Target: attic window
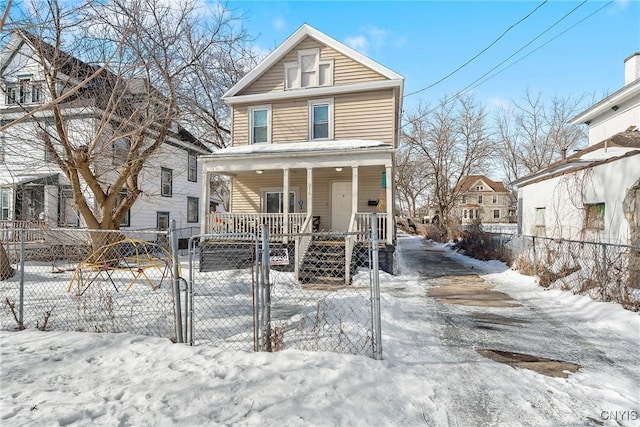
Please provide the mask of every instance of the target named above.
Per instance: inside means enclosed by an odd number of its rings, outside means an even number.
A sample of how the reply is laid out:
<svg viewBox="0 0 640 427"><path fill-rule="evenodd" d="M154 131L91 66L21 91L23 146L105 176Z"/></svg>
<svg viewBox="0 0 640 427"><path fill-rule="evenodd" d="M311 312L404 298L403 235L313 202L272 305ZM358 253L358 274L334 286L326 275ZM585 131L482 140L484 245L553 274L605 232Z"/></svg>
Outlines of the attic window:
<svg viewBox="0 0 640 427"><path fill-rule="evenodd" d="M284 63L285 77L285 89L294 89L324 86L329 86L333 84L333 59L324 60L320 59L320 49L308 49L297 51L297 62Z"/></svg>
<svg viewBox="0 0 640 427"><path fill-rule="evenodd" d="M484 186L482 185L477 185L476 187L476 191L482 191L484 190Z"/></svg>

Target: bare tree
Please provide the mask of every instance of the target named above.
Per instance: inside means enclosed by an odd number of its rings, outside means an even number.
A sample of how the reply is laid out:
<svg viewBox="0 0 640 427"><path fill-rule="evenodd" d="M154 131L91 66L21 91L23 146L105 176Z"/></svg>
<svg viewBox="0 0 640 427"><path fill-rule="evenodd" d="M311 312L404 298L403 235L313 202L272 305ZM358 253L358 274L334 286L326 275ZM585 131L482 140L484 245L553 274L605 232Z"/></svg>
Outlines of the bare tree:
<svg viewBox="0 0 640 427"><path fill-rule="evenodd" d="M580 147L586 142L586 130L578 126L568 124L568 120L575 115L579 107L586 97L569 98L553 97L545 99L541 93L533 95L527 90L521 101L498 110L496 117L497 146L500 157L500 163L507 180L512 181L528 174L535 172L564 157L569 150Z"/></svg>
<svg viewBox="0 0 640 427"><path fill-rule="evenodd" d="M17 137L25 130L17 125L26 124L37 127L37 138L32 143L44 146L47 158L61 170L70 183L74 202L86 225L93 229L117 230L124 216L141 194L140 175L144 165L158 159L164 140L181 132L175 123L191 113L185 107L199 86L202 94L222 80L231 85L242 75L242 67L234 63L241 60L246 34L235 31L231 16L224 10L199 9L195 1L168 2L161 0L59 2L55 0L35 2L20 13L25 15L30 12L28 25L11 26L11 16L5 24L32 49L32 56L24 59L40 65L43 70L42 105L34 107L15 99L15 110L0 126L4 130L14 129ZM223 112L211 111L208 132L224 140ZM215 55L226 59L206 75L198 75ZM25 162L42 160L25 156ZM201 113L206 108L204 103L199 103ZM80 116L91 120L78 120Z"/></svg>
<svg viewBox="0 0 640 427"><path fill-rule="evenodd" d="M431 191L431 183L428 177L430 174L427 168L428 164L420 161L419 157L415 155L412 146L403 141L400 146L396 154L395 175L395 181L398 197L401 203L407 207L409 216L415 217L418 203L427 197L429 189Z"/></svg>
<svg viewBox="0 0 640 427"><path fill-rule="evenodd" d="M471 96L452 99L442 99L435 108L429 109L420 105L417 110L407 115L403 134L405 143L410 145L423 164L423 169L433 186L433 199L439 210L441 222L446 225L451 223L450 214L460 190L459 183L468 175L480 172L487 168L493 151L493 144L488 133L484 108Z"/></svg>

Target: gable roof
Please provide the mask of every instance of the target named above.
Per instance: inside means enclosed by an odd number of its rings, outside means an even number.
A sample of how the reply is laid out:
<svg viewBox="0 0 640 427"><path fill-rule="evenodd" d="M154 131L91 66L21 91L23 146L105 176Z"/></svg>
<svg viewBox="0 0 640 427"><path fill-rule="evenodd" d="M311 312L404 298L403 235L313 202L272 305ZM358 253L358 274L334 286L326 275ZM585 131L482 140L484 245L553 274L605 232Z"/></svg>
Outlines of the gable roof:
<svg viewBox="0 0 640 427"><path fill-rule="evenodd" d="M75 94L64 101L70 102L80 99L87 99L101 92L106 93L113 90L119 77L105 67L91 65L64 51L58 50L43 39L23 29L18 29L13 31L13 37L3 50L0 60L0 75L4 73L15 54L23 44L28 45L41 59L50 63L57 62L55 64L66 77L81 81L95 74L95 76ZM172 138L180 142L184 148L193 150L202 154L212 152L209 148L178 123L175 129L171 129L166 133ZM126 81L123 89L135 95L140 89L140 79L131 79Z"/></svg>
<svg viewBox="0 0 640 427"><path fill-rule="evenodd" d="M222 98L225 99L235 96L254 82L281 59L305 38L310 37L365 66L382 75L390 80L403 80L402 76L362 54L306 24L304 24L273 51L261 62L225 93Z"/></svg>
<svg viewBox="0 0 640 427"><path fill-rule="evenodd" d="M584 149L539 171L513 181L511 184L519 188L522 187L566 174L589 168L637 155L640 155L640 130L632 127L628 130L618 133L605 140Z"/></svg>
<svg viewBox="0 0 640 427"><path fill-rule="evenodd" d="M506 188L502 182L498 182L494 181L483 175L470 175L463 178L463 180L458 183L455 190L456 192L460 191L465 192L469 190L477 181L481 180L495 192L510 192Z"/></svg>

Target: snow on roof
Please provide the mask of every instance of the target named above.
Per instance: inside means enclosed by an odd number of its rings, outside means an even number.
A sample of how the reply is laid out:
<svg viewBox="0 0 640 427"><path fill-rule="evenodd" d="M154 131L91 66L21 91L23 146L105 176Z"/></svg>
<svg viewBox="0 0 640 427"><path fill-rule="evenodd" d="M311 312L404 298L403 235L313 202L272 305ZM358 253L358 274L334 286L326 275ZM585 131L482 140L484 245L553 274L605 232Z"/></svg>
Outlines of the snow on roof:
<svg viewBox="0 0 640 427"><path fill-rule="evenodd" d="M218 150L206 157L215 156L226 156L252 154L286 153L299 152L320 152L356 150L379 147L387 147L392 148L392 145L380 141L370 140L342 140L338 141L311 141L292 143L268 144L251 144L247 145L230 147Z"/></svg>

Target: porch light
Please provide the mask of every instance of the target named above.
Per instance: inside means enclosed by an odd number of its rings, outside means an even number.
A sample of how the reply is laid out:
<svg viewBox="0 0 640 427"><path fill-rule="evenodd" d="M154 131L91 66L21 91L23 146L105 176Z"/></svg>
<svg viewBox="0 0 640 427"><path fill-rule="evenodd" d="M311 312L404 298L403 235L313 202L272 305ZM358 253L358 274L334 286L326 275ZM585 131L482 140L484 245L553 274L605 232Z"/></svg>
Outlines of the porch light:
<svg viewBox="0 0 640 427"><path fill-rule="evenodd" d="M334 169L338 172L340 172L344 169L341 167L337 167Z"/></svg>
<svg viewBox="0 0 640 427"><path fill-rule="evenodd" d="M263 174L264 171L262 170L256 170L256 173L259 175Z"/></svg>

